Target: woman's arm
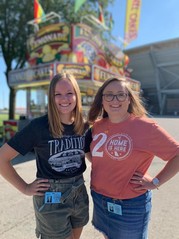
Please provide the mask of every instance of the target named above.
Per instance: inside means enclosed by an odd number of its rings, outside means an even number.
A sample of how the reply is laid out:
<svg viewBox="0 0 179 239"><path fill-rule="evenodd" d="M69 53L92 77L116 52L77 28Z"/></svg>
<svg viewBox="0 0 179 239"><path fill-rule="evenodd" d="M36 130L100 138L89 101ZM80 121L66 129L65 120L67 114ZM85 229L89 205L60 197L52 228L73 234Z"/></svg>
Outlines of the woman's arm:
<svg viewBox="0 0 179 239"><path fill-rule="evenodd" d="M150 190L155 189L162 185L168 181L178 173L179 169L179 155L176 155L174 158L167 162L165 166L155 177L156 179L157 177L159 181L159 185L156 187L152 182L152 178L148 174L146 175L142 175L141 173L135 172L135 173L131 179L130 182L137 185L135 189L137 190L148 189Z"/></svg>
<svg viewBox="0 0 179 239"><path fill-rule="evenodd" d="M45 179L40 180L36 180L30 184L27 184L20 176L15 170L10 161L18 155L19 153L11 147L6 143L0 148L0 174L10 183L21 192L25 194L30 196L33 195L43 195L43 193L39 191L43 190L47 190L49 186L49 184L46 184L44 183L49 181Z"/></svg>
<svg viewBox="0 0 179 239"><path fill-rule="evenodd" d="M179 171L179 155L176 155L174 158L167 162L167 164L165 166L156 176L159 180L160 182L159 186L163 184L169 180L176 175Z"/></svg>
<svg viewBox="0 0 179 239"><path fill-rule="evenodd" d="M92 157L90 152L89 152L85 154L86 158L91 162L91 159Z"/></svg>
<svg viewBox="0 0 179 239"><path fill-rule="evenodd" d="M85 133L85 156L91 163L91 159L92 157L90 151L90 145L92 141L92 128L89 128Z"/></svg>

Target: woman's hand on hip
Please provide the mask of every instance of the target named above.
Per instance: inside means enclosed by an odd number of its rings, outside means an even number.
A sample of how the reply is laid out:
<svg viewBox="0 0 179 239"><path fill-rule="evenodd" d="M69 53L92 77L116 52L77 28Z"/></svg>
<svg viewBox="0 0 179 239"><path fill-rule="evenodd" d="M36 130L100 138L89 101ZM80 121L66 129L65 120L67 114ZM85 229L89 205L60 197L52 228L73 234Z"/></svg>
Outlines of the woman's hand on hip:
<svg viewBox="0 0 179 239"><path fill-rule="evenodd" d="M139 172L135 172L130 181L130 183L135 184L135 188L134 189L139 191L141 190L145 190L143 189L149 190L156 189L156 186L152 183L152 179L153 179L148 173L144 174L143 174Z"/></svg>
<svg viewBox="0 0 179 239"><path fill-rule="evenodd" d="M45 192L49 189L50 185L48 179L37 179L32 182L33 183L27 184L24 194L30 196L36 195L39 196L43 196Z"/></svg>

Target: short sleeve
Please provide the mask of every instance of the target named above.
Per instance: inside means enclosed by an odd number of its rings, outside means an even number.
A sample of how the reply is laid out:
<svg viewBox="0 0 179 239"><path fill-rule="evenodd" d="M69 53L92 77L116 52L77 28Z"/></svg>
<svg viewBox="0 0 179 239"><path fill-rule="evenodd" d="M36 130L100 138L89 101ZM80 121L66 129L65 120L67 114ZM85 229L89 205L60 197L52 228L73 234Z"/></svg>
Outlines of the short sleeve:
<svg viewBox="0 0 179 239"><path fill-rule="evenodd" d="M37 129L36 125L34 121L31 121L29 124L20 131L16 133L14 137L10 139L7 143L10 146L18 152L23 155L24 155L29 152L32 151L35 146L38 142L39 138L39 133Z"/></svg>
<svg viewBox="0 0 179 239"><path fill-rule="evenodd" d="M92 141L92 127L88 129L85 133L85 153L91 152L90 151L90 145Z"/></svg>
<svg viewBox="0 0 179 239"><path fill-rule="evenodd" d="M161 158L162 159L167 161L171 159L177 155L178 153L179 155L179 143L166 131L156 123L152 125L152 135L151 142L149 142L150 146L150 149L156 156Z"/></svg>

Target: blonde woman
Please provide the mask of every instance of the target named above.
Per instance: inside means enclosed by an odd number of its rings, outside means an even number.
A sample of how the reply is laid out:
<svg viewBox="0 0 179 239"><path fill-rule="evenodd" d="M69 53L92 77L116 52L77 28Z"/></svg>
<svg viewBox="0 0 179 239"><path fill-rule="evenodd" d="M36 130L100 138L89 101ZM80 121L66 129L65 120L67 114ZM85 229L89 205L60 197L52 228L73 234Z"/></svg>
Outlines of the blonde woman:
<svg viewBox="0 0 179 239"><path fill-rule="evenodd" d="M44 116L32 120L29 125L19 132L8 142L0 149L0 171L1 175L22 193L29 196L33 196L34 207L36 222L36 234L37 238L46 239L79 239L84 225L86 225L89 219L88 210L88 197L84 183L83 174L86 168L84 149L84 124L82 114L80 91L77 83L73 76L69 74L63 73L55 76L50 83L48 98L48 114ZM17 173L11 165L10 161L19 154L24 155L33 149L35 150L37 170L36 179L30 184L26 183Z"/></svg>
<svg viewBox="0 0 179 239"><path fill-rule="evenodd" d="M90 124L92 122L92 127L86 132L86 149L87 155L92 164L91 181L91 193L94 204L92 224L103 234L106 239L147 239L148 229L148 224L150 219L151 205L151 190L156 189L165 183L177 173L179 169L179 143L175 141L172 137L153 120L147 117L147 113L138 95L134 94L130 87L129 83L123 79L111 78L105 82L98 91L95 98L88 115ZM168 162L163 170L150 180L146 179L146 173L155 155Z"/></svg>

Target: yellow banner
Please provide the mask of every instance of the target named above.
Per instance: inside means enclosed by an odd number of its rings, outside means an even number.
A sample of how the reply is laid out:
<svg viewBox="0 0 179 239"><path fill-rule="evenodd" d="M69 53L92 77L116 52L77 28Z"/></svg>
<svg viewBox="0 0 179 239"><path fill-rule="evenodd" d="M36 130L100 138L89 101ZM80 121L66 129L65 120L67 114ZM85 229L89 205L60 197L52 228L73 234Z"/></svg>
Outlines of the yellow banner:
<svg viewBox="0 0 179 239"><path fill-rule="evenodd" d="M127 0L126 13L125 33L124 41L124 45L125 47L133 40L137 38L139 26L140 18L141 0Z"/></svg>

